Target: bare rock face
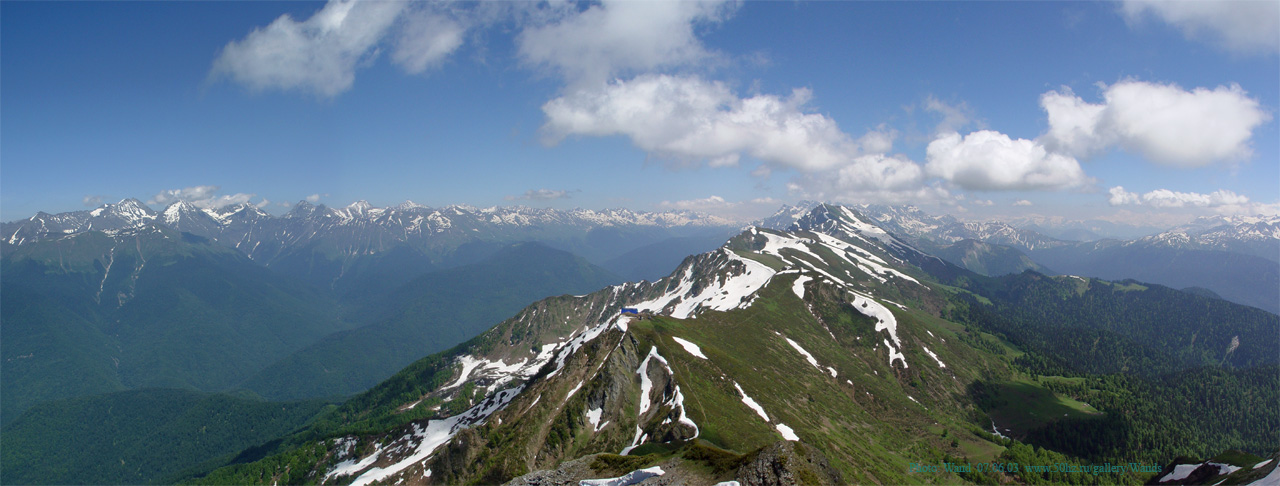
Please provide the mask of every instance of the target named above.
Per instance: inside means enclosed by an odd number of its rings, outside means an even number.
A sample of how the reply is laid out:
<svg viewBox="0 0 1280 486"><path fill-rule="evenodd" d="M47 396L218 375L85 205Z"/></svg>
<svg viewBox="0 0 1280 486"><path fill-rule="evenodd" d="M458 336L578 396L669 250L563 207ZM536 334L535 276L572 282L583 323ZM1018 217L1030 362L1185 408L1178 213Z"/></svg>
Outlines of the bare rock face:
<svg viewBox="0 0 1280 486"><path fill-rule="evenodd" d="M781 441L765 447L748 456L745 463L736 471L736 480L743 486L798 485L833 485L844 484L840 472L831 466L825 456L818 450L802 443L790 441Z"/></svg>

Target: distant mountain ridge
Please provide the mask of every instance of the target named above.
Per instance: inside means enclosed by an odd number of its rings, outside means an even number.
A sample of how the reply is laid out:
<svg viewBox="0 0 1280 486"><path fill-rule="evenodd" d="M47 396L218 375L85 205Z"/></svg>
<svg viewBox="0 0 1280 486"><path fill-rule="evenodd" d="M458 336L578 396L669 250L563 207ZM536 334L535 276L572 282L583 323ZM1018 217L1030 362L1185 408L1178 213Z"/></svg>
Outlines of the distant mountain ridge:
<svg viewBox="0 0 1280 486"><path fill-rule="evenodd" d="M249 238L234 245L238 247L262 240L263 235L250 235L250 227L289 230L290 222L308 222L304 227L318 233L339 227L376 228L395 232L382 235L408 241L428 235L468 235L472 232L498 233L505 228L550 228L560 226L615 227L635 226L668 228L734 226L733 222L723 218L689 211L641 212L624 209L593 210L585 209L563 210L534 208L519 206L479 208L465 205L452 205L441 208L433 208L408 201L399 205L380 208L362 200L337 209L300 200L287 214L276 217L251 204L237 204L214 208L201 208L184 201L174 202L157 212L137 199L130 198L94 209L54 214L40 212L30 218L0 224L0 238L12 245L87 231L118 231L154 222L219 241ZM254 259L264 257L266 249L250 249L245 252ZM298 242L316 235L288 234Z"/></svg>
<svg viewBox="0 0 1280 486"><path fill-rule="evenodd" d="M361 200L339 209L300 201L288 213L276 217L248 203L215 208L201 208L180 200L157 212L134 198L94 209L55 214L41 212L27 219L0 224L0 242L16 246L98 230L110 234L152 226L176 229L240 251L255 262L344 297L348 293L388 290L428 271L477 262L510 244L533 240L583 257L599 265L647 245L680 238L722 238L742 226L725 219L688 211L640 212L625 209L581 210L538 209L520 206L480 208L462 205L433 208L409 202L381 209Z"/></svg>

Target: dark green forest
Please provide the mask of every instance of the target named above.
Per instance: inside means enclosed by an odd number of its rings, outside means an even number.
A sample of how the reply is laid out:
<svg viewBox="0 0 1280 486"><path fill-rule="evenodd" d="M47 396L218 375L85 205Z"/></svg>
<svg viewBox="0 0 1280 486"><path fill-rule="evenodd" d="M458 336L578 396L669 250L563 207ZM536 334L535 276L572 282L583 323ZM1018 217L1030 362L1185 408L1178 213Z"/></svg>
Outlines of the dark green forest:
<svg viewBox="0 0 1280 486"><path fill-rule="evenodd" d="M171 483L182 477L203 473L223 464L244 449L290 433L330 406L324 401L270 402L227 395L168 389L145 389L47 402L36 406L4 428L0 440L0 482L7 484L124 484Z"/></svg>
<svg viewBox="0 0 1280 486"><path fill-rule="evenodd" d="M950 317L957 322L998 336L1028 352L1012 360L1014 365L1048 389L1089 404L1105 413L1105 417L1058 419L1028 432L1021 441L1089 460L1166 461L1178 456L1209 457L1232 448L1260 455L1270 454L1280 442L1280 368L1276 364L1277 316L1260 310L1157 286L1147 286L1131 281L1116 283L1073 278L1051 278L1028 272L1018 275L977 282L990 305L962 292L956 295ZM979 407L990 408L999 397L997 382L977 382L970 391Z"/></svg>

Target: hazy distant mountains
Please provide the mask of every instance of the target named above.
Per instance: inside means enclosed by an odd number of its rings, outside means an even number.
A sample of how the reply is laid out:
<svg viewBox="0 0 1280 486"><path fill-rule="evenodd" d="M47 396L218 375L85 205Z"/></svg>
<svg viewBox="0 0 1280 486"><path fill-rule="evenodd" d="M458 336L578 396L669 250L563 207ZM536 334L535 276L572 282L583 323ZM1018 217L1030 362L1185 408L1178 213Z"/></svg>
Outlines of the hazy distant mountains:
<svg viewBox="0 0 1280 486"><path fill-rule="evenodd" d="M57 214L39 213L29 219L0 224L0 242L16 245L90 231L116 232L151 225L173 228L236 249L258 263L346 299L369 299L433 270L478 262L513 242L534 241L578 255L628 280L656 279L687 255L712 249L742 226L718 217L683 211L653 213L624 210L561 210L514 207L477 208L463 205L432 208L410 202L380 209L362 201L338 209L302 202L279 218L247 204L208 210L180 201L157 212L133 198L91 210ZM1032 270L1118 279L1131 278L1182 288L1203 287L1233 301L1280 313L1280 217L1204 217L1185 225L1135 239L1095 238L1104 234L1134 234L1150 229L1099 221L1069 223L1026 220L1017 225L998 221L962 221L950 216L934 216L912 206L860 205L857 210L920 249L981 274L996 275ZM819 204L805 200L756 223L760 227L784 230ZM1078 235L1078 241L1050 236L1035 229L1053 228L1056 235Z"/></svg>
<svg viewBox="0 0 1280 486"><path fill-rule="evenodd" d="M425 271L477 262L512 242L535 241L581 256L600 265L634 250L673 239L677 241L720 241L741 226L717 217L683 211L649 213L626 210L561 210L520 207L477 208L468 206L432 208L408 202L393 207L377 208L362 200L340 209L300 202L284 216L276 217L246 203L216 209L198 208L186 202L175 202L158 213L134 198L95 209L57 214L39 213L29 219L0 224L0 241L16 245L90 231L114 232L155 224L200 236L242 252L251 259L274 270L342 294L355 290L366 291L370 282L403 283ZM677 264L686 253L650 263L666 268ZM632 279L630 262L617 262L616 272ZM695 252L713 248L717 243L705 243L689 250Z"/></svg>

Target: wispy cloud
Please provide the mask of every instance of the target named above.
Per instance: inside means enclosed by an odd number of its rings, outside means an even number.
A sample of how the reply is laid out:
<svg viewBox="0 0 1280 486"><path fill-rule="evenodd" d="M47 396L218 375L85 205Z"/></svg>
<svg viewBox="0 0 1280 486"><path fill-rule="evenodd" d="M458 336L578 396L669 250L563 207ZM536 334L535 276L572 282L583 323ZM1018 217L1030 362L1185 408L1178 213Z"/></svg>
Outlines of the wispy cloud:
<svg viewBox="0 0 1280 486"><path fill-rule="evenodd" d="M1166 189L1158 189L1142 194L1128 192L1121 186L1116 186L1109 189L1108 203L1114 206L1129 205L1144 205L1160 208L1211 207L1229 205L1241 205L1250 202L1247 197L1228 190L1220 190L1207 194L1192 192L1179 192Z"/></svg>
<svg viewBox="0 0 1280 486"><path fill-rule="evenodd" d="M658 204L659 208L691 211L713 215L736 221L749 221L763 217L777 210L783 203L779 200L768 197L732 202L715 195L706 198L674 201L663 201Z"/></svg>
<svg viewBox="0 0 1280 486"><path fill-rule="evenodd" d="M571 87L594 86L602 84L615 76L704 63L719 55L705 47L695 34L695 26L718 23L732 15L738 3L717 0L692 2L605 0L582 10L561 11L564 15L545 23L530 25L520 33L517 40L520 56L528 65L548 67L560 74Z"/></svg>
<svg viewBox="0 0 1280 486"><path fill-rule="evenodd" d="M970 125L973 121L972 110L963 102L952 104L944 102L931 95L926 98L924 105L925 110L936 114L941 118L935 129L935 133L941 134L945 133L956 132Z"/></svg>
<svg viewBox="0 0 1280 486"><path fill-rule="evenodd" d="M1264 0L1260 1L1240 0L1210 1L1126 0L1122 4L1121 11L1128 21L1135 24L1149 17L1153 17L1180 29L1187 38L1206 40L1235 53L1276 53L1280 47L1280 2Z"/></svg>
<svg viewBox="0 0 1280 486"><path fill-rule="evenodd" d="M1125 190L1123 186L1114 186L1108 190L1108 203L1113 206L1132 206L1160 210L1170 210L1181 211L1191 209L1204 209L1221 214L1272 215L1280 214L1280 203L1263 203L1251 201L1248 197L1229 190L1222 189L1209 193L1183 192L1166 189L1158 189L1143 193L1136 193Z"/></svg>
<svg viewBox="0 0 1280 486"><path fill-rule="evenodd" d="M390 47L392 61L411 74L421 73L440 64L462 45L466 26L432 2L330 0L326 5L306 20L299 21L288 15L283 15L265 27L256 28L242 39L230 42L222 49L213 64L210 74L211 79L230 79L254 91L279 90L297 90L323 97L333 97L350 89L354 84L357 70L372 64L386 46Z"/></svg>
<svg viewBox="0 0 1280 486"><path fill-rule="evenodd" d="M547 201L561 199L568 199L572 197L572 193L581 191L576 189L572 191L566 190L531 189L520 195L509 195L504 198L509 201L521 200L538 201Z"/></svg>
<svg viewBox="0 0 1280 486"><path fill-rule="evenodd" d="M106 196L102 195L87 195L82 198L82 204L86 207L98 207L102 205Z"/></svg>
<svg viewBox="0 0 1280 486"><path fill-rule="evenodd" d="M149 199L148 204L166 206L175 202L184 201L197 207L204 208L218 208L232 205L249 203L257 194L238 193L229 195L221 195L217 194L220 188L215 185L203 185L177 189L164 190ZM255 205L262 207L268 202L264 199Z"/></svg>

